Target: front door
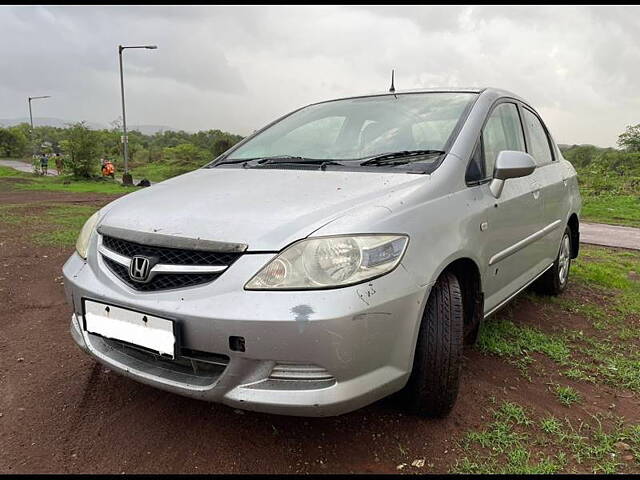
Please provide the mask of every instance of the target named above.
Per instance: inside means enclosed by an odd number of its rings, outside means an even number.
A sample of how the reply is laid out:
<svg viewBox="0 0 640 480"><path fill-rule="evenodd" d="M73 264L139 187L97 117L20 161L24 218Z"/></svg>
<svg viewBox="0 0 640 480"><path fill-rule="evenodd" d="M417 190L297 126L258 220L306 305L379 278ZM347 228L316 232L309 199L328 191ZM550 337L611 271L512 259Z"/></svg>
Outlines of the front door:
<svg viewBox="0 0 640 480"><path fill-rule="evenodd" d="M483 281L485 297L485 312L489 312L504 300L524 286L538 273L544 256L540 242L530 239L543 228L541 191L534 175L506 180L500 197L496 199L490 192L488 182L482 186L487 204L484 269ZM482 136L486 175L492 178L495 162L500 151L505 150L525 151L525 143L522 125L516 103L502 102L493 109L483 129Z"/></svg>

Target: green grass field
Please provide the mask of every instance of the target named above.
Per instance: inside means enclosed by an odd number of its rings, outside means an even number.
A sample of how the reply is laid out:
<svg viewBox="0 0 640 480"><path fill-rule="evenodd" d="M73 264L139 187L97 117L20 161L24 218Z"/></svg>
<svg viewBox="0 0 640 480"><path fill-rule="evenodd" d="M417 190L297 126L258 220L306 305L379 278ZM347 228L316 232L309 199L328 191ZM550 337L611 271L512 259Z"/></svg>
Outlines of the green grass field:
<svg viewBox="0 0 640 480"><path fill-rule="evenodd" d="M629 195L591 195L583 193L583 198L582 219L591 222L635 227L640 228L640 192L637 196Z"/></svg>
<svg viewBox="0 0 640 480"><path fill-rule="evenodd" d="M84 193L123 194L136 190L138 187L126 187L115 181L109 179L91 180L78 180L66 175L58 176L42 176L18 171L10 167L0 166L0 179L10 180L11 179L21 179L11 184L13 188L21 190L37 190Z"/></svg>

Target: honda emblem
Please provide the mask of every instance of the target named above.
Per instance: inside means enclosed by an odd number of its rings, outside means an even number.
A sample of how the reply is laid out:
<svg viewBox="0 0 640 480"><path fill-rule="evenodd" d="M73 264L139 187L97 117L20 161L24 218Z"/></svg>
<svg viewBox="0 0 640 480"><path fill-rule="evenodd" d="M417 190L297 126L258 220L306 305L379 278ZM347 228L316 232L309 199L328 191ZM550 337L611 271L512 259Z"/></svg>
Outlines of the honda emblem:
<svg viewBox="0 0 640 480"><path fill-rule="evenodd" d="M146 282L149 276L151 263L149 258L144 256L133 256L129 268L129 275L131 279L137 282Z"/></svg>

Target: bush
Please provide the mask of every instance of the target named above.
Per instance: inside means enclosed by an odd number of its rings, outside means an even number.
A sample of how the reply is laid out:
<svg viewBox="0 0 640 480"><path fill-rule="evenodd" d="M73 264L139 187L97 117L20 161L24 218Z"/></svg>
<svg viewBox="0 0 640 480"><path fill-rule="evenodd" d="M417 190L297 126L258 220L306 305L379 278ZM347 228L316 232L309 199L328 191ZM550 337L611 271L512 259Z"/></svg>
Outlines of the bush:
<svg viewBox="0 0 640 480"><path fill-rule="evenodd" d="M190 143L185 143L174 147L167 147L163 149L163 157L165 161L176 165L195 168L200 167L212 159L210 153Z"/></svg>
<svg viewBox="0 0 640 480"><path fill-rule="evenodd" d="M98 155L99 145L98 133L87 128L84 122L79 122L74 124L68 129L67 138L59 143L67 157L67 161L65 167L69 168L76 177L88 178L94 175L98 169L99 161Z"/></svg>

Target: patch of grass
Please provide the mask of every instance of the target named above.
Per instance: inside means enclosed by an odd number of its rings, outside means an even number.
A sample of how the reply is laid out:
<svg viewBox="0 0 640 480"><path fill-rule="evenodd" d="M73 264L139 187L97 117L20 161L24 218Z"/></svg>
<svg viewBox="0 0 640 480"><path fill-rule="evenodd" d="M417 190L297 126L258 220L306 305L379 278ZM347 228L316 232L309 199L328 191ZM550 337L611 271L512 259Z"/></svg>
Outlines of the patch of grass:
<svg viewBox="0 0 640 480"><path fill-rule="evenodd" d="M490 473L513 474L536 473L555 473L561 470L565 464L563 456L550 457L539 452L533 455L527 446L529 442L530 436L527 432L514 427L528 427L534 424L528 417L523 407L513 403L505 402L498 409L493 411L494 420L484 430L468 432L460 446L465 454L453 467L452 473L465 473L486 474Z"/></svg>
<svg viewBox="0 0 640 480"><path fill-rule="evenodd" d="M629 271L636 269L636 272L640 271L640 255L633 252L621 251L601 247L585 246L581 248L580 258L572 263L571 270L572 280L577 280L589 285L595 285L606 288L626 290L639 286L639 282L629 279Z"/></svg>
<svg viewBox="0 0 640 480"><path fill-rule="evenodd" d="M35 190L58 191L80 193L124 194L136 190L138 187L128 187L111 180L77 180L70 176L52 177L43 177L34 175L31 182L17 184L16 188L24 190Z"/></svg>
<svg viewBox="0 0 640 480"><path fill-rule="evenodd" d="M526 297L540 307L541 313L546 316L558 315L556 308L588 318L599 333L597 338L572 329L550 334L529 326L516 324L511 318L517 309L517 301L508 309L494 319L490 319L482 326L477 346L482 351L503 357L519 368L525 378L529 378L528 370L533 361L530 353L535 352L545 355L556 363L567 378L595 383L603 383L619 388L625 388L640 392L640 347L636 341L640 336L640 282L631 272L640 272L640 253L592 246L583 246L580 258L574 262L572 270L572 282L580 284L581 296L544 297L529 293Z"/></svg>
<svg viewBox="0 0 640 480"><path fill-rule="evenodd" d="M0 177L25 177L32 176L26 172L22 172L12 168L0 165Z"/></svg>
<svg viewBox="0 0 640 480"><path fill-rule="evenodd" d="M588 297L577 299L564 296L543 296L533 293L525 293L526 297L531 301L542 306L549 305L556 306L567 312L585 317L590 320L596 329L605 329L611 322L612 318L609 312L603 307L594 302Z"/></svg>
<svg viewBox="0 0 640 480"><path fill-rule="evenodd" d="M77 179L69 175L55 176L42 176L31 173L21 172L10 167L0 166L0 178L18 178L23 179L18 183L11 183L12 187L16 189L25 190L62 191L66 192L81 193L123 194L134 191L139 187L124 186L118 182L108 179L97 179L93 180Z"/></svg>
<svg viewBox="0 0 640 480"><path fill-rule="evenodd" d="M543 419L539 422L540 428L544 433L549 434L557 434L561 431L562 427L561 423L558 419L553 416L550 416Z"/></svg>
<svg viewBox="0 0 640 480"><path fill-rule="evenodd" d="M556 362L563 364L570 359L570 351L565 341L561 338L547 334L535 328L527 326L518 326L509 319L502 316L493 320L488 321L481 327L477 345L479 349L485 352L508 357L526 355L531 352L538 352L546 355Z"/></svg>
<svg viewBox="0 0 640 480"><path fill-rule="evenodd" d="M14 209L14 205L0 205L0 221L8 224L15 225L19 224L23 221L24 217L23 215L19 215Z"/></svg>
<svg viewBox="0 0 640 480"><path fill-rule="evenodd" d="M628 389L640 392L640 348L632 344L625 345L623 348L616 342L595 339L584 335L579 335L574 332L567 335L574 340L578 338L582 341L579 345L579 354L586 359L572 362L572 366L588 373L599 381L620 388Z"/></svg>
<svg viewBox="0 0 640 480"><path fill-rule="evenodd" d="M498 421L509 423L510 422L520 425L530 425L534 422L529 419L523 407L515 403L508 402L504 402L498 410L493 412L495 417Z"/></svg>
<svg viewBox="0 0 640 480"><path fill-rule="evenodd" d="M486 321L481 330L477 346L482 351L507 358L521 368L531 363L529 352L538 352L547 356L561 367L568 367L563 373L569 378L605 383L620 388L625 388L640 392L640 348L630 345L622 349L615 342L596 339L575 331L566 331L562 334L547 334L530 326L519 326L505 318Z"/></svg>
<svg viewBox="0 0 640 480"><path fill-rule="evenodd" d="M594 383L596 382L596 378L586 372L587 366L578 362L572 362L573 367L561 373L569 379L575 380L579 380Z"/></svg>
<svg viewBox="0 0 640 480"><path fill-rule="evenodd" d="M0 206L0 222L16 225L27 224L31 227L30 240L39 245L68 247L75 245L78 234L84 223L98 208L94 206L80 205L53 205L49 206L25 204Z"/></svg>
<svg viewBox="0 0 640 480"><path fill-rule="evenodd" d="M588 195L583 193L583 199L582 216L583 220L590 222L603 223L626 226L640 227L640 196L636 195Z"/></svg>
<svg viewBox="0 0 640 480"><path fill-rule="evenodd" d="M35 242L42 245L67 246L73 246L82 227L86 221L98 208L90 206L66 205L59 205L48 209L44 220L56 225L56 230L36 234L34 237Z"/></svg>
<svg viewBox="0 0 640 480"><path fill-rule="evenodd" d="M624 464L616 442L627 442L630 453L637 457L640 447L640 425L627 425L622 419L611 416L593 416L591 422L581 421L576 426L568 419L561 420L553 416L547 416L536 422L529 420L531 414L521 406L505 401L500 407L492 412L492 419L483 429L468 432L459 444L463 454L452 469L452 473L484 473L519 474L573 472L577 471L599 473L617 473ZM608 420L608 428L603 425L603 420ZM548 453L550 447L553 447L554 455Z"/></svg>
<svg viewBox="0 0 640 480"><path fill-rule="evenodd" d="M132 169L131 170L132 175L137 179L145 178L153 182L159 182L169 178L177 176L188 172L194 170L193 166L178 165L170 163L150 163L138 166Z"/></svg>
<svg viewBox="0 0 640 480"><path fill-rule="evenodd" d="M581 399L580 394L576 390L569 386L556 385L555 390L555 394L558 399L562 404L566 406L570 406L575 403L578 403Z"/></svg>

